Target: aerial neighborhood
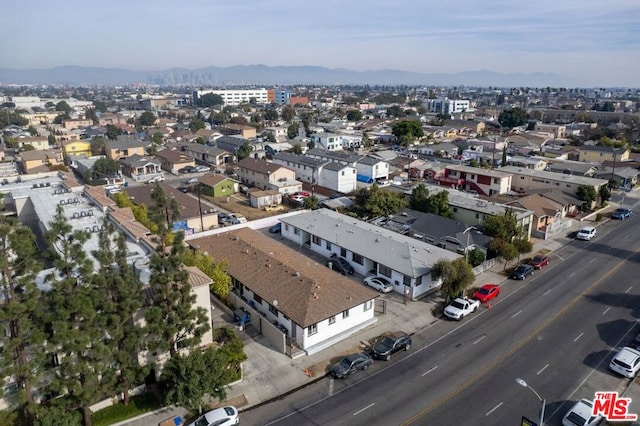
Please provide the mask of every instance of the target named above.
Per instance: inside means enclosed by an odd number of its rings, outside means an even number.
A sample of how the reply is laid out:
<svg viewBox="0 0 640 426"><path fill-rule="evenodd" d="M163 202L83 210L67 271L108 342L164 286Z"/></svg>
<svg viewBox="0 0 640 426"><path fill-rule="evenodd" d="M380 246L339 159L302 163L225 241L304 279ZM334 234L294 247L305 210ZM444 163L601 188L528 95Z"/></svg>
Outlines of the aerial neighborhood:
<svg viewBox="0 0 640 426"><path fill-rule="evenodd" d="M462 321L499 294L498 286L484 288L475 278L496 265L515 280L524 279L550 262L542 253L534 253L532 243L566 235L577 222L630 217L632 211L607 211L612 194L628 194L637 186L640 173L640 103L638 93L612 89L495 88L303 86L208 88L133 85L113 87L0 86L0 224L2 359L0 410L16 413L27 424L41 424L47 416L69 416L68 424L98 422L101 411L156 392L166 406L182 406L195 414L204 398L223 404L234 385L250 378L253 354L242 350L251 341L264 341L260 348L282 363L305 362L377 325L379 318L412 308L426 298L437 301L438 316ZM351 354L325 372L341 379L412 346L406 330L388 329L363 353ZM176 373L190 368L210 383L205 390ZM197 365L217 365L218 369L197 370ZM226 412L237 419L234 406Z"/></svg>

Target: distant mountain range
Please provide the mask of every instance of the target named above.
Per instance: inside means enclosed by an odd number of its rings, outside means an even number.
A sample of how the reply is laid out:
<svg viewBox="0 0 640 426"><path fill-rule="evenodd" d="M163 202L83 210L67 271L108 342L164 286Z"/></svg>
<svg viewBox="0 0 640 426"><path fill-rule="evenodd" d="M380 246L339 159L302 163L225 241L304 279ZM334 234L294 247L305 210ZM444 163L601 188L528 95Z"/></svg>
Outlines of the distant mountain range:
<svg viewBox="0 0 640 426"><path fill-rule="evenodd" d="M283 85L398 85L496 87L578 87L582 86L579 81L548 73L518 73L504 74L484 70L454 73L422 73L394 70L355 71L344 69L332 69L316 66L281 66L250 65L246 66L217 67L213 66L194 70L182 68L174 68L158 71L137 71L115 68L68 66L45 69L0 69L0 84L95 85L122 85L138 83L160 85L231 86L254 85L262 86Z"/></svg>

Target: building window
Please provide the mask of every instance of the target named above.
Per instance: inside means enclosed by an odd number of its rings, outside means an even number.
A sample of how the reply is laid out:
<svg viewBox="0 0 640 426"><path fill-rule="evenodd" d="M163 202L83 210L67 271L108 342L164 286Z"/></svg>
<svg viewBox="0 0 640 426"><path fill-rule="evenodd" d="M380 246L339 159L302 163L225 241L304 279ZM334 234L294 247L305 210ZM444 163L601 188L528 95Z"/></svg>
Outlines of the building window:
<svg viewBox="0 0 640 426"><path fill-rule="evenodd" d="M341 173L342 176L345 176L345 172L344 169Z"/></svg>
<svg viewBox="0 0 640 426"><path fill-rule="evenodd" d="M308 327L308 336L311 336L318 333L318 328L317 323L315 324L313 324Z"/></svg>
<svg viewBox="0 0 640 426"><path fill-rule="evenodd" d="M367 300L369 301L365 301L364 306L364 310L365 312L371 309L372 309L373 305L373 301L371 300Z"/></svg>
<svg viewBox="0 0 640 426"><path fill-rule="evenodd" d="M345 319L349 317L349 311L348 309L342 312L342 318Z"/></svg>
<svg viewBox="0 0 640 426"><path fill-rule="evenodd" d="M312 242L316 245L321 245L321 240L319 236L313 235L312 238Z"/></svg>
<svg viewBox="0 0 640 426"><path fill-rule="evenodd" d="M453 210L454 213L457 213L458 212L458 208L456 207L454 207Z"/></svg>
<svg viewBox="0 0 640 426"><path fill-rule="evenodd" d="M18 393L18 385L16 382L12 382L7 384L3 387L3 396L9 396Z"/></svg>
<svg viewBox="0 0 640 426"><path fill-rule="evenodd" d="M418 286L422 284L422 278L424 277L420 276L416 278L416 280L415 285Z"/></svg>
<svg viewBox="0 0 640 426"><path fill-rule="evenodd" d="M298 228L294 228L294 233L295 235L299 235L300 232Z"/></svg>
<svg viewBox="0 0 640 426"><path fill-rule="evenodd" d="M289 229L289 225L287 224L285 224L285 231L288 231Z"/></svg>
<svg viewBox="0 0 640 426"><path fill-rule="evenodd" d="M520 179L523 180L526 178L523 176L521 176Z"/></svg>
<svg viewBox="0 0 640 426"><path fill-rule="evenodd" d="M475 216L476 219L479 219L479 213L476 213Z"/></svg>
<svg viewBox="0 0 640 426"><path fill-rule="evenodd" d="M328 320L328 324L331 325L335 323L336 321L336 320L335 316L330 316Z"/></svg>
<svg viewBox="0 0 640 426"><path fill-rule="evenodd" d="M378 273L388 278L391 278L392 272L392 271L390 268L383 265L379 265L378 269Z"/></svg>
<svg viewBox="0 0 640 426"><path fill-rule="evenodd" d="M327 250L331 250L332 246L331 242L327 241L326 242L326 248Z"/></svg>
<svg viewBox="0 0 640 426"><path fill-rule="evenodd" d="M269 305L269 312L270 312L275 315L278 316L278 311L276 307L270 304Z"/></svg>
<svg viewBox="0 0 640 426"><path fill-rule="evenodd" d="M253 295L253 300L258 304L262 304L262 298L256 294Z"/></svg>
<svg viewBox="0 0 640 426"><path fill-rule="evenodd" d="M340 254L342 258L343 257L346 258L347 252L345 248L341 248L340 250Z"/></svg>
<svg viewBox="0 0 640 426"><path fill-rule="evenodd" d="M404 275L403 280L403 284L406 286L411 286L411 277Z"/></svg>
<svg viewBox="0 0 640 426"><path fill-rule="evenodd" d="M363 264L363 258L361 255L354 253L352 253L352 258L353 262L354 262L361 265Z"/></svg>

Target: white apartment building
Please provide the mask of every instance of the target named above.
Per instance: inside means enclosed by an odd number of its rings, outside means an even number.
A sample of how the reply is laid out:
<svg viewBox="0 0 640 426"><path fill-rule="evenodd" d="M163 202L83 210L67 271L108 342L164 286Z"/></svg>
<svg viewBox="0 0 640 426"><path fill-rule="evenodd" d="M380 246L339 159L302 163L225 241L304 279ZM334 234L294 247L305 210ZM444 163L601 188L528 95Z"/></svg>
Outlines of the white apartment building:
<svg viewBox="0 0 640 426"><path fill-rule="evenodd" d="M228 90L201 90L193 91L193 94L192 94L194 105L200 97L209 94L215 94L221 96L224 101L225 106L237 106L244 102L249 103L252 98L256 101L257 104L265 104L269 103L268 98L268 90L263 88L259 89L250 89Z"/></svg>
<svg viewBox="0 0 640 426"><path fill-rule="evenodd" d="M454 100L446 98L442 98L440 99L430 99L425 101L424 106L428 112L435 113L449 114L460 113L470 111L470 100Z"/></svg>

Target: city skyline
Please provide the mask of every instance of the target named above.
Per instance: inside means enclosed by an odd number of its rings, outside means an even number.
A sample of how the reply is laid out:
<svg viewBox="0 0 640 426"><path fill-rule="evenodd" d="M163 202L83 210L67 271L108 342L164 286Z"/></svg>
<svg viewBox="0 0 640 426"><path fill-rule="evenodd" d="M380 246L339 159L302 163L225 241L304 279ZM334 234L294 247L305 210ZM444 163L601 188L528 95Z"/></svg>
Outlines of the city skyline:
<svg viewBox="0 0 640 426"><path fill-rule="evenodd" d="M637 77L640 73L640 7L624 0L604 2L589 1L547 0L517 5L503 0L472 1L464 0L433 4L413 1L379 1L374 5L358 0L350 2L327 1L308 4L287 0L191 1L185 4L163 0L146 0L131 2L88 3L75 0L52 2L6 0L3 9L7 18L0 31L5 42L0 48L4 69L50 68L71 65L151 71L175 67L196 68L262 64L270 66L317 66L361 71L391 69L423 73L453 73L482 70L504 73L550 73L576 80L585 86L638 86Z"/></svg>

